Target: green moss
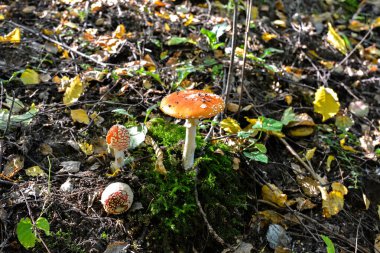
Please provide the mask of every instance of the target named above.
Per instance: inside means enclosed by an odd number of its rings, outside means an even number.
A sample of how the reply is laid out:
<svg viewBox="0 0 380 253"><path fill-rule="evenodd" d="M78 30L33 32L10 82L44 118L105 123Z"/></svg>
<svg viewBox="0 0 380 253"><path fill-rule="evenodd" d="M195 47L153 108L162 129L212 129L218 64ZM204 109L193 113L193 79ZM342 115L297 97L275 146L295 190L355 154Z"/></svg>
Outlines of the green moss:
<svg viewBox="0 0 380 253"><path fill-rule="evenodd" d="M182 125L170 124L159 118L149 123L149 134L160 146L164 146L164 164L168 172L165 176L159 174L154 171L155 158L154 151L149 147L144 148L145 152L149 152L153 158L144 160L140 166L144 170L135 170L142 183L140 194L143 205L148 207L151 217L151 223L155 224L155 229L150 230L149 239L156 241L157 245L163 245L163 250L183 250L191 245L196 241L202 244L199 240L203 235L207 237L207 230L204 222L199 213L194 194L195 180L195 171L184 171L181 164L182 150L181 142L185 136L185 129ZM204 143L203 138L199 135L197 138L196 163L199 169L198 180L198 186L199 198L210 222L218 233L227 241L234 241L236 236L240 234L245 223L241 214L246 210L246 188L240 180L239 174L232 169L232 159L228 146L221 144L212 145Z"/></svg>

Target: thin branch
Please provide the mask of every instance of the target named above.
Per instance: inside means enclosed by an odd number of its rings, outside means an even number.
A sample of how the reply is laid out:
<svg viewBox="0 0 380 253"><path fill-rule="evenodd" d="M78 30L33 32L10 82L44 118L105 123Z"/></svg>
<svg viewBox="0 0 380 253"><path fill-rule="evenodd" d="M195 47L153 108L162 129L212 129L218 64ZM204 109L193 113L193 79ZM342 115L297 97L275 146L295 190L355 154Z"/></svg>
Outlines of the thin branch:
<svg viewBox="0 0 380 253"><path fill-rule="evenodd" d="M106 66L110 66L115 65L101 62L79 51L78 51L63 43L53 39L41 33L30 28L14 22L12 21L6 21L9 23L14 26L19 27L44 39L51 42L56 44L67 50L80 56L97 64L105 67Z"/></svg>
<svg viewBox="0 0 380 253"><path fill-rule="evenodd" d="M227 81L224 92L225 92L225 96L224 100L226 105L228 103L231 87L232 78L234 65L235 51L236 47L237 27L238 6L238 0L235 0L234 3L233 22L233 30L231 48L231 53L229 67L228 72ZM226 109L227 111L227 106Z"/></svg>
<svg viewBox="0 0 380 253"><path fill-rule="evenodd" d="M305 167L314 179L318 181L321 185L326 185L327 183L327 181L319 176L314 170L314 169L303 161L300 157L289 144L286 140L282 138L278 138L285 146L292 155Z"/></svg>

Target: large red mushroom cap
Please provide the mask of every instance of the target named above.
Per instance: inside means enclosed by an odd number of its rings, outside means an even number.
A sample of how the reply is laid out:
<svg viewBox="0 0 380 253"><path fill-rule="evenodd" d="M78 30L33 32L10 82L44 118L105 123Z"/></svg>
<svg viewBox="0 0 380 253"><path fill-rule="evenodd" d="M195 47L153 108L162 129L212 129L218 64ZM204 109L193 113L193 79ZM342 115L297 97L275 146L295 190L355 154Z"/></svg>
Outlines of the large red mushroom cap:
<svg viewBox="0 0 380 253"><path fill-rule="evenodd" d="M202 90L183 90L176 92L172 93L163 98L161 102L160 109L166 114L176 118L185 119L192 119L211 118L219 113L224 110L225 105L223 99L219 96L215 94Z"/></svg>
<svg viewBox="0 0 380 253"><path fill-rule="evenodd" d="M112 183L106 187L102 194L101 198L101 202L106 212L110 214L120 214L128 210L131 206L133 202L133 193L129 185L124 183L118 182L114 183Z"/></svg>
<svg viewBox="0 0 380 253"><path fill-rule="evenodd" d="M127 128L122 125L118 124L117 124L113 126L109 129L109 130L106 137L107 145L108 143L109 147L119 151L128 149L129 143L129 133L127 129Z"/></svg>

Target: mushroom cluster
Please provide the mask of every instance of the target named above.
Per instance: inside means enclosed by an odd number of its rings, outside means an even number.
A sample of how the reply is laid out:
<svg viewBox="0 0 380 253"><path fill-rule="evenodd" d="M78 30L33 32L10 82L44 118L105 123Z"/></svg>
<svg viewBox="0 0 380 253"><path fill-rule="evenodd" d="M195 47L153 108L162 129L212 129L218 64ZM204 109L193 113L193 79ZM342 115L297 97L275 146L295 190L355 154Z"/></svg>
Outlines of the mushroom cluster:
<svg viewBox="0 0 380 253"><path fill-rule="evenodd" d="M108 145L108 147L113 149L113 151L115 159L115 163L111 166L115 169L117 169L121 168L124 164L125 154L124 156L124 151L128 149L130 140L129 137L129 133L127 129L127 128L122 125L118 124L117 124L113 126L109 129L109 130L106 137L106 141Z"/></svg>
<svg viewBox="0 0 380 253"><path fill-rule="evenodd" d="M101 196L101 202L105 210L109 214L120 214L128 210L131 206L133 202L133 193L129 185L124 183L118 182L114 182L116 183L112 183L106 187Z"/></svg>
<svg viewBox="0 0 380 253"><path fill-rule="evenodd" d="M185 125L186 129L186 134L183 155L183 167L187 170L193 167L194 161L194 154L196 146L195 138L196 136L196 128L199 122L199 119L212 117L224 110L225 105L223 99L218 95L202 90L184 90L168 94L161 102L160 109L166 114L179 119L186 119Z"/></svg>

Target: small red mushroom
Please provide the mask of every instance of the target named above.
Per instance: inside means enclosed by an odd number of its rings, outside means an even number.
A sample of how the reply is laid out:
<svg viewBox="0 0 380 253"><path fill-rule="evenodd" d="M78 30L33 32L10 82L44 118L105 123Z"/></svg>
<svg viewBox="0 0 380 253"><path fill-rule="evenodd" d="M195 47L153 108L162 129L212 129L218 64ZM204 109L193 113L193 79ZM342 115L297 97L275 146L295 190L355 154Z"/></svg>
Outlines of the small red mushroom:
<svg viewBox="0 0 380 253"><path fill-rule="evenodd" d="M128 210L131 206L133 202L133 193L129 185L124 183L118 182L114 182L116 183L112 183L106 187L101 196L101 202L105 210L109 214L120 214Z"/></svg>
<svg viewBox="0 0 380 253"><path fill-rule="evenodd" d="M111 167L117 169L121 168L124 164L125 154L124 156L124 151L128 149L129 145L129 133L127 129L127 128L122 125L118 124L116 124L110 128L107 134L106 140L108 145L108 147L113 149L115 158L115 162Z"/></svg>

